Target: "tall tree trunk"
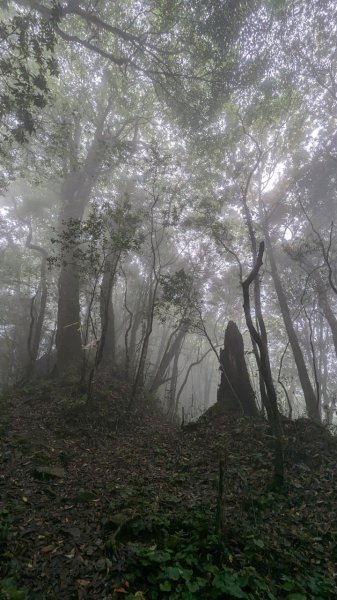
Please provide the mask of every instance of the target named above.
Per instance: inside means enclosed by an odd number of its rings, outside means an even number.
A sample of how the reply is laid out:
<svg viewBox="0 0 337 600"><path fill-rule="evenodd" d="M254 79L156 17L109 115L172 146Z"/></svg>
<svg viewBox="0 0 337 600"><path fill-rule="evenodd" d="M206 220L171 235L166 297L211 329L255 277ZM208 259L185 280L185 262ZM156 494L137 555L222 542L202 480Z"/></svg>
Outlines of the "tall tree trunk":
<svg viewBox="0 0 337 600"><path fill-rule="evenodd" d="M187 331L186 327L183 323L179 328L172 342L171 335L165 351L160 362L160 364L150 387L150 390L152 393L156 393L158 389L163 383L165 378L166 372L174 356L175 356L178 348L179 352L180 350Z"/></svg>
<svg viewBox="0 0 337 600"><path fill-rule="evenodd" d="M80 305L79 295L80 291L80 279L79 270L74 257L72 249L65 249L58 284L59 294L56 342L57 356L56 369L58 373L71 373L77 376L79 374L82 360L82 351ZM104 110L100 115L94 137L88 151L82 168L77 167L75 171L69 173L64 182L61 191L62 203L59 222L59 231L67 236L70 222L81 222L85 209L88 205L91 193L97 181L105 151L105 142L103 134L104 125L108 110Z"/></svg>
<svg viewBox="0 0 337 600"><path fill-rule="evenodd" d="M100 309L101 331L100 349L102 366L113 366L115 355L115 325L114 312L112 298L112 292L116 274L117 267L120 259L121 254L117 252L112 261L108 262L104 271L100 293Z"/></svg>
<svg viewBox="0 0 337 600"><path fill-rule="evenodd" d="M156 352L157 356L156 360L153 366L152 373L152 377L154 377L157 372L161 362L161 360L165 352L165 348L167 348L168 339L171 339L171 336L169 336L169 330L164 324L161 337L158 348L158 351Z"/></svg>
<svg viewBox="0 0 337 600"><path fill-rule="evenodd" d="M203 409L204 413L208 408L210 403L210 395L211 385L213 377L213 369L208 369L205 374L204 379L204 388L203 397L204 395L203 402Z"/></svg>
<svg viewBox="0 0 337 600"><path fill-rule="evenodd" d="M326 289L319 273L316 270L313 275L317 291L319 304L329 325L331 332L334 345L335 352L337 357L337 319L331 308L328 298Z"/></svg>
<svg viewBox="0 0 337 600"><path fill-rule="evenodd" d="M39 291L39 303L36 316L35 313L36 296L32 301L31 310L31 321L28 342L29 362L27 366L27 378L31 378L35 373L35 364L38 356L41 340L46 308L48 288L47 287L47 251L39 245L32 243L32 230L29 223L29 233L26 242L26 247L39 253L41 257Z"/></svg>
<svg viewBox="0 0 337 600"><path fill-rule="evenodd" d="M259 167L261 156L259 151L257 161L247 180L246 185L242 194L242 201L244 214L246 221L251 246L253 262L255 265L257 259L258 253L257 243L252 215L248 203L248 192L252 176L257 168ZM254 300L257 330L260 334L264 344L267 346L268 342L267 336L267 332L262 314L261 297L261 289L259 276L255 277L253 282L254 290ZM268 401L266 387L262 372L260 358L260 354L255 338L251 338L254 356L257 364L259 380L259 386L262 406L265 407ZM260 183L259 181L259 196L260 194Z"/></svg>
<svg viewBox="0 0 337 600"><path fill-rule="evenodd" d="M161 266L158 245L157 233L155 227L154 210L159 198L158 196L154 196L151 208L151 216L150 220L151 224L150 245L151 245L152 261L149 277L149 287L145 334L142 342L138 366L135 377L132 392L130 399L130 407L137 395L139 389L143 387L145 382L145 368L149 345L150 337L152 333L155 308L155 304L157 296L157 292L160 280Z"/></svg>
<svg viewBox="0 0 337 600"><path fill-rule="evenodd" d="M129 317L127 325L125 330L124 337L125 359L125 376L128 380L130 373L130 364L131 360L130 354L129 335L131 330L132 330L134 318L134 314L129 307L127 301L128 288L127 287L127 279L125 274L122 269L124 275L125 281L124 303L124 307Z"/></svg>
<svg viewBox="0 0 337 600"><path fill-rule="evenodd" d="M105 341L103 354L102 359L102 366L107 367L113 369L114 367L116 355L116 341L115 318L114 306L111 295L108 304L107 312L105 314L107 315L107 319L104 319L103 326L105 330L106 327Z"/></svg>
<svg viewBox="0 0 337 600"><path fill-rule="evenodd" d="M132 395L131 394L130 405L134 402L139 389L143 387L145 382L145 369L150 339L153 327L155 303L159 281L158 277L153 280L153 270L150 275L151 279L149 287L149 291L147 312L145 334L142 343L138 366L133 386Z"/></svg>
<svg viewBox="0 0 337 600"><path fill-rule="evenodd" d="M175 415L175 401L177 384L178 376L178 366L181 349L183 342L182 338L180 345L176 345L175 353L173 358L171 378L170 383L168 404L167 409L167 413L169 418L173 419Z"/></svg>
<svg viewBox="0 0 337 600"><path fill-rule="evenodd" d="M318 347L319 355L319 375L321 392L322 404L322 409L325 413L325 420L327 424L331 424L331 419L332 415L330 410L331 404L331 400L328 394L328 353L326 352L326 348L324 324L324 319L323 314L320 314L319 325Z"/></svg>
<svg viewBox="0 0 337 600"><path fill-rule="evenodd" d="M79 270L72 248L64 250L60 274L58 284L58 304L56 340L57 358L56 368L58 373L63 373L73 371L75 375L80 368L82 357L81 321L80 314L80 277ZM82 196L82 202L73 201L81 187L81 184L75 185L71 195L67 198L67 191L69 187L69 179L63 187L63 204L60 221L61 230L66 234L70 222L75 220L79 222L82 220L85 207L89 201L90 190L87 191L86 197Z"/></svg>
<svg viewBox="0 0 337 600"><path fill-rule="evenodd" d="M287 300L278 270L267 225L264 221L263 229L267 251L271 268L271 272L283 319L288 337L292 350L303 392L308 417L316 421L320 421L320 413L316 395L312 386L294 326L292 320Z"/></svg>
<svg viewBox="0 0 337 600"><path fill-rule="evenodd" d="M15 312L13 316L13 332L11 338L12 354L11 369L14 380L11 380L11 384L16 383L22 379L22 374L30 359L29 354L27 341L29 336L29 314L31 302L21 290L21 272L22 264L20 263L15 274Z"/></svg>
<svg viewBox="0 0 337 600"><path fill-rule="evenodd" d="M267 395L267 401L266 408L269 422L272 428L275 440L274 468L273 483L276 488L282 488L284 484L284 467L283 444L283 434L279 414L277 402L277 397L271 373L269 353L267 344L261 335L254 326L251 315L249 289L251 282L259 275L259 270L263 263L262 262L264 250L264 241L259 244L259 250L256 262L251 272L247 278L242 284L244 304L243 305L247 324L251 337L256 343L259 349L261 370L262 375L265 383Z"/></svg>
<svg viewBox="0 0 337 600"><path fill-rule="evenodd" d="M129 325L130 327L130 338L128 335L126 342L126 352L128 359L128 372L130 368L132 373L135 369L136 361L136 357L137 335L142 322L143 316L143 307L145 304L145 295L144 286L143 286L138 296L136 307L133 313L131 312Z"/></svg>
<svg viewBox="0 0 337 600"><path fill-rule="evenodd" d="M195 366L201 363L207 355L211 352L213 352L213 348L211 346L199 359L199 355L196 361L192 362L189 366L187 370L183 381L180 387L176 397L175 404L175 414L178 414L179 402L182 393L185 387L189 377L190 373L194 366Z"/></svg>

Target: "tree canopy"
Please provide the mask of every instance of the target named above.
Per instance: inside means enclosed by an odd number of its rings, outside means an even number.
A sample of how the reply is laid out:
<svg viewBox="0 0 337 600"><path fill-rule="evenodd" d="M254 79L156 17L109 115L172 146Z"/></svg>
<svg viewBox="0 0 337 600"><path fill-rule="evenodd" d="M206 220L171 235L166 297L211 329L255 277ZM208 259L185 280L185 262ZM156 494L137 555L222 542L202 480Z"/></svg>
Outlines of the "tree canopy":
<svg viewBox="0 0 337 600"><path fill-rule="evenodd" d="M24 340L40 321L35 362L51 353L56 369L73 368L84 377L96 346L102 358L109 346L114 369L117 350L128 373L138 373L143 386L172 380L174 342L178 345L178 381L182 382L188 365L183 359L196 344L198 355L212 343L215 362L227 320L233 319L245 330L240 286L256 259L259 240L266 239L266 252L262 287L255 281L255 317L264 312L272 370L278 372L279 402L299 414L305 410L331 421L334 409L334 316L336 298L334 201L335 120L335 7L333 2L264 1L158 2L40 2L33 0L16 0L13 4L3 3L1 15L2 59L1 63L2 153L5 164L1 216L3 254L2 296L5 309L2 330L3 359L12 369L2 375L4 386L19 380L27 369L31 349ZM258 368L252 359L251 368L256 374L255 390L259 399ZM202 366L203 377L213 363L211 357ZM156 373L166 352L171 359ZM47 272L39 270L46 255L49 267ZM11 296L21 309L11 310ZM332 347L326 354L323 339ZM250 347L248 330L244 342Z"/></svg>
<svg viewBox="0 0 337 600"><path fill-rule="evenodd" d="M112 436L124 435L113 447L117 457L127 457L128 471L146 480L140 456L148 457L146 436L151 435L168 458L165 467L152 456L158 486L146 500L153 514L150 520L139 519L136 511L120 522L106 519L96 545L77 544L77 526L66 531L75 541L63 556L70 561L76 556L78 577L75 596L82 600L95 588L91 555L98 551L97 571L105 574L92 597L184 600L229 598L303 600L331 597L336 532L332 525L333 439L323 428L335 431L337 408L337 231L336 218L337 4L330 0L15 0L0 2L0 155L3 165L0 182L0 388L20 432L25 403L15 405L16 399L48 396L50 420L39 404L40 423L34 426L34 407L27 417L30 426L46 431L53 419L56 430L63 416L108 431L98 470L113 462ZM161 474L173 465L175 484L184 470L185 453L194 470L208 459L212 463L208 494L216 507L213 530L208 531L209 506L193 523L184 517L182 525L161 513ZM8 538L9 508L0 513L0 556L5 558L5 570L0 566L0 598L44 599L39 582L31 593L14 590L15 542L24 536L18 524L14 538ZM53 482L64 478L68 466L65 441L56 466L40 451L27 480L44 481L46 494L54 497ZM323 534L317 523L308 525L293 554L288 549L290 536L301 535L302 514L319 497L331 503ZM27 571L32 574L43 554L59 557L64 539L25 559ZM257 516L266 514L270 531L274 517L281 520L281 533L259 535ZM235 494L243 495L238 531L230 531L224 515L235 514ZM186 511L205 500L200 488L183 494ZM74 502L65 493L62 512L88 497L82 487ZM269 488L257 501L251 489L268 479ZM237 473L232 465L226 441L240 455ZM76 448L76 468L87 469L78 450L83 441ZM170 506L180 502L178 490L164 501ZM146 532L148 545L138 545L138 532ZM22 486L19 503L29 504L28 494ZM24 452L25 442L7 442L15 449ZM51 533L36 528L38 543ZM47 436L53 453L59 447L56 439ZM315 568L306 582L299 573ZM118 480L126 474L117 460ZM314 547L315 559L307 558L308 547ZM289 566L284 554L296 573L288 577ZM291 524L285 535L285 513ZM182 436L194 435L192 446ZM305 478L311 484L300 494ZM255 513L253 526L246 511ZM327 543L329 557L320 549Z"/></svg>

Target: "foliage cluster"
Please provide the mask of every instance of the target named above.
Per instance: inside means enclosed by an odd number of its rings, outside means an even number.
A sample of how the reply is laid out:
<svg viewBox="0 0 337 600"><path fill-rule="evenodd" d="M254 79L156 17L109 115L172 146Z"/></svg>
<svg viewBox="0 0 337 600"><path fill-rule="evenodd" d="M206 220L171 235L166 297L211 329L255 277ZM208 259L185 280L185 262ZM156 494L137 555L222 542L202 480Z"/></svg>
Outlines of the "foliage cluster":
<svg viewBox="0 0 337 600"><path fill-rule="evenodd" d="M288 562L298 566L292 574L283 570L281 561L278 566L264 541L253 534L247 540L242 548L232 539L225 540L215 532L214 519L207 506L184 517L163 515L145 519L132 519L128 525L128 536L133 540L148 536L153 538L150 543L129 542L116 548L114 542L114 562L124 571L124 578L121 584L128 600L146 599L157 600L164 598L168 600L197 600L201 598L209 600L216 600L240 598L244 600L320 600L332 598L335 587L333 577L328 575L318 567L311 570L308 576L303 553L289 546L285 551L284 563ZM277 498L273 497L271 502L277 502Z"/></svg>
<svg viewBox="0 0 337 600"><path fill-rule="evenodd" d="M54 228L55 236L51 241L54 246L55 252L48 259L49 267L62 265L67 265L67 256L71 250L72 261L73 260L82 273L99 275L116 253L122 253L139 248L143 237L137 230L141 219L132 209L129 199L125 197L120 205L113 207L106 202L101 206L93 204L86 220L82 222L76 219L69 219L60 233Z"/></svg>
<svg viewBox="0 0 337 600"><path fill-rule="evenodd" d="M2 83L0 93L0 121L5 133L2 137L2 143L13 139L20 143L25 142L35 129L35 120L39 110L46 106L49 92L48 85L48 77L58 75L57 61L54 54L55 42L55 34L51 23L32 13L24 15L15 14L9 19L7 14L0 14L0 35L2 56L0 63L0 75Z"/></svg>

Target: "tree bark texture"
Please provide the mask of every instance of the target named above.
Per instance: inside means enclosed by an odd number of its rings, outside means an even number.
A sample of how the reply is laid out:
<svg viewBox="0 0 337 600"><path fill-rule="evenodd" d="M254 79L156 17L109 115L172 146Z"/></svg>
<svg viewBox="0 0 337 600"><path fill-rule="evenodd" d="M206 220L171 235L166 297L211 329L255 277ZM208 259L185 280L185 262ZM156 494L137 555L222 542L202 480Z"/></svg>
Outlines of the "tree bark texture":
<svg viewBox="0 0 337 600"><path fill-rule="evenodd" d="M181 325L178 330L175 336L173 336L173 340L170 338L165 351L160 362L160 364L156 372L152 383L150 387L150 392L155 393L164 381L167 370L173 358L177 352L180 353L183 342L187 332L187 326Z"/></svg>
<svg viewBox="0 0 337 600"><path fill-rule="evenodd" d="M59 290L56 344L57 352L57 373L72 372L79 375L82 359L82 350L81 327L79 294L80 290L80 278L78 266L76 265L72 250L65 250L59 278ZM61 190L62 204L59 222L59 231L67 233L69 222L74 221L81 222L93 188L97 181L100 171L102 160L104 156L105 143L103 135L103 129L106 116L105 111L99 119L95 134L84 162L83 167L69 173L64 182Z"/></svg>
<svg viewBox="0 0 337 600"><path fill-rule="evenodd" d="M217 399L230 414L244 414L255 417L258 413L255 401L255 397L253 389L251 385L244 354L244 346L242 336L237 326L233 321L229 321L226 329L224 343L224 348L220 350L221 381L218 390Z"/></svg>
<svg viewBox="0 0 337 600"><path fill-rule="evenodd" d="M331 332L333 340L335 352L337 357L337 319L331 308L328 298L327 292L323 282L318 272L314 272L314 279L318 295L319 304L329 325Z"/></svg>
<svg viewBox="0 0 337 600"><path fill-rule="evenodd" d="M148 351L150 338L152 333L155 307L155 303L159 281L157 278L153 278L153 274L151 272L149 286L147 310L145 332L140 353L138 366L135 377L130 401L130 405L133 403L139 390L144 386L145 380L145 370Z"/></svg>
<svg viewBox="0 0 337 600"><path fill-rule="evenodd" d="M115 355L115 345L116 341L115 330L115 321L112 297L112 292L115 280L116 271L120 258L120 253L116 253L112 261L109 261L104 272L100 293L100 309L101 331L101 337L99 349L100 355L100 360L98 364L101 362L103 366L108 366L113 367Z"/></svg>
<svg viewBox="0 0 337 600"><path fill-rule="evenodd" d="M29 362L27 366L27 379L31 378L35 373L35 365L38 357L42 334L46 308L48 291L47 282L47 260L48 254L46 250L40 246L32 243L32 229L29 224L29 233L26 242L26 247L39 253L41 257L40 273L39 292L32 300L31 309L31 321L28 342ZM38 304L38 308L36 310L36 304Z"/></svg>
<svg viewBox="0 0 337 600"><path fill-rule="evenodd" d="M183 340L180 347L176 346L176 351L173 359L171 377L170 385L169 390L169 395L167 409L167 413L170 419L173 419L175 415L175 401L177 384L178 376L178 366L181 348Z"/></svg>
<svg viewBox="0 0 337 600"><path fill-rule="evenodd" d="M320 421L320 413L316 395L312 386L294 326L292 320L287 300L278 270L267 226L265 223L263 228L265 237L266 246L270 263L272 277L277 295L283 319L288 337L292 350L297 369L298 374L303 391L306 408L308 417L316 421Z"/></svg>
<svg viewBox="0 0 337 600"><path fill-rule="evenodd" d="M247 326L252 339L258 347L260 356L260 366L266 389L266 397L267 401L266 408L269 422L274 434L275 441L274 466L273 485L277 488L282 488L284 484L284 468L283 445L283 435L279 415L276 393L272 378L270 364L268 348L267 344L264 338L253 325L251 314L249 289L250 285L258 275L260 269L263 263L262 262L264 251L264 241L259 244L259 252L254 266L251 272L247 278L242 284L244 304L243 305Z"/></svg>

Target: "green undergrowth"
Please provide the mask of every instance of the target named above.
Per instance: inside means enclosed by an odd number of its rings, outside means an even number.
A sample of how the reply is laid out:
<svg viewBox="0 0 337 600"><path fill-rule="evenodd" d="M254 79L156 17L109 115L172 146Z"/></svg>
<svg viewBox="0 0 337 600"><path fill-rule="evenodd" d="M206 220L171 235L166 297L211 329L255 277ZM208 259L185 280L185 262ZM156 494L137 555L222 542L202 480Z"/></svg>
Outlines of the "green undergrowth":
<svg viewBox="0 0 337 600"><path fill-rule="evenodd" d="M325 573L323 569L307 562L309 547L305 548L313 540L307 540L297 548L290 546L285 550L280 543L281 561L277 562L278 550L266 540L258 537L258 528L245 538L233 537L234 531L222 536L217 533L213 524L215 518L206 507L183 517L160 515L144 518L134 517L122 524L112 536L108 537L106 544L107 552L111 556L113 569L124 575L117 590L127 600L219 600L239 598L249 600L320 600L333 598L336 589L332 574ZM319 564L319 555L315 560Z"/></svg>
<svg viewBox="0 0 337 600"><path fill-rule="evenodd" d="M4 484L0 501L0 600L229 600L237 598L252 600L332 600L336 597L337 531L336 520L336 440L325 429L305 420L284 423L285 433L286 487L281 494L271 490L272 440L268 426L263 419L230 419L220 413L203 417L193 429L181 430L164 420L151 398L144 398L142 406L135 405L132 415L124 420L128 385L117 382L104 391L106 401L95 415L84 414L82 393L63 387L40 387L12 391L7 407L0 403L0 457ZM219 497L219 456L226 456L223 501L223 524L216 516ZM105 416L109 407L113 424ZM69 428L69 418L73 413L74 425Z"/></svg>

